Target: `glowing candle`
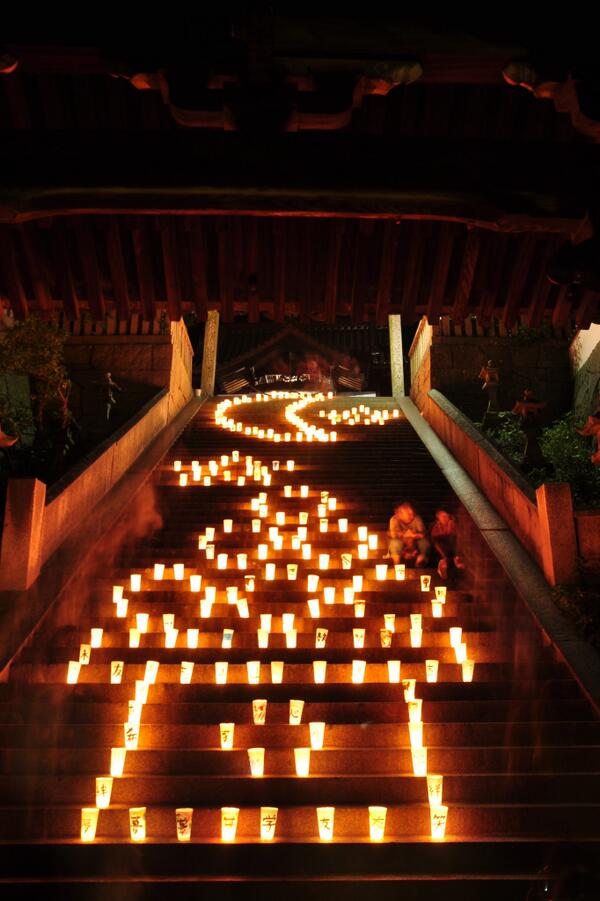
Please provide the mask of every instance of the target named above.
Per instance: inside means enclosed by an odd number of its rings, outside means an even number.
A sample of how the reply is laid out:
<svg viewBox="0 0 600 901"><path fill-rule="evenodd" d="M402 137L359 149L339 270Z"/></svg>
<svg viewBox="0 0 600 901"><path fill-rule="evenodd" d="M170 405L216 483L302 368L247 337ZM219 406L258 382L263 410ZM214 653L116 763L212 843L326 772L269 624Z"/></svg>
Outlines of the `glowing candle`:
<svg viewBox="0 0 600 901"><path fill-rule="evenodd" d="M129 814L130 834L132 841L140 842L146 840L146 807L129 808Z"/></svg>
<svg viewBox="0 0 600 901"><path fill-rule="evenodd" d="M368 557L368 544L358 544L358 559L362 560L366 560Z"/></svg>
<svg viewBox="0 0 600 901"><path fill-rule="evenodd" d="M411 747L414 748L421 748L423 745L423 726L422 722L409 722L409 732Z"/></svg>
<svg viewBox="0 0 600 901"><path fill-rule="evenodd" d="M365 609L366 605L364 600L357 600L354 604L354 614L356 618L364 618L365 614Z"/></svg>
<svg viewBox="0 0 600 901"><path fill-rule="evenodd" d="M434 807L442 805L443 785L443 775L436 775L428 774L427 777L428 799L430 806Z"/></svg>
<svg viewBox="0 0 600 901"><path fill-rule="evenodd" d="M222 750L233 750L235 723L219 723L220 739L220 745Z"/></svg>
<svg viewBox="0 0 600 901"><path fill-rule="evenodd" d="M288 580L296 580L297 576L298 569L298 565L293 563L287 563L287 574Z"/></svg>
<svg viewBox="0 0 600 901"><path fill-rule="evenodd" d="M474 660L465 658L462 662L462 674L463 682L472 682L473 678L475 662Z"/></svg>
<svg viewBox="0 0 600 901"><path fill-rule="evenodd" d="M394 568L395 570L395 574L396 580L401 581L405 580L406 568L405 564L395 564Z"/></svg>
<svg viewBox="0 0 600 901"><path fill-rule="evenodd" d="M377 534L368 534L368 546L369 550L376 550L378 545L378 538Z"/></svg>
<svg viewBox="0 0 600 901"><path fill-rule="evenodd" d="M235 840L237 828L239 812L239 808L229 807L221 807L221 837L223 841L232 842Z"/></svg>
<svg viewBox="0 0 600 901"><path fill-rule="evenodd" d="M140 641L140 631L136 628L129 628L129 648L135 648L139 647Z"/></svg>
<svg viewBox="0 0 600 901"><path fill-rule="evenodd" d="M324 595L325 604L330 605L334 604L335 602L336 589L335 586L328 586L323 589Z"/></svg>
<svg viewBox="0 0 600 901"><path fill-rule="evenodd" d="M438 674L439 661L436 659L428 659L425 661L426 671L426 678L427 682L433 683L437 682Z"/></svg>
<svg viewBox="0 0 600 901"><path fill-rule="evenodd" d="M165 563L154 563L154 580L162 580L164 576L165 567Z"/></svg>
<svg viewBox="0 0 600 901"><path fill-rule="evenodd" d="M224 553L220 553L217 558L217 568L220 570L225 570L227 567L228 554Z"/></svg>
<svg viewBox="0 0 600 901"><path fill-rule="evenodd" d="M354 597L355 593L353 587L345 586L343 590L344 605L351 605L354 601Z"/></svg>
<svg viewBox="0 0 600 901"><path fill-rule="evenodd" d="M193 808L177 808L175 812L176 816L176 829L178 841L185 842L189 842L191 839Z"/></svg>
<svg viewBox="0 0 600 901"><path fill-rule="evenodd" d="M111 684L120 684L124 670L124 661L111 661Z"/></svg>
<svg viewBox="0 0 600 901"><path fill-rule="evenodd" d="M286 467L289 472L294 471L295 467L295 463L294 460L287 460Z"/></svg>
<svg viewBox="0 0 600 901"><path fill-rule="evenodd" d="M260 661L247 661L246 668L247 666L247 676L249 684L258 684L260 681L260 672L261 666Z"/></svg>
<svg viewBox="0 0 600 901"><path fill-rule="evenodd" d="M292 486L290 485L285 485L284 488L284 497L288 498L292 497Z"/></svg>
<svg viewBox="0 0 600 901"><path fill-rule="evenodd" d="M163 617L163 629L165 633L173 629L174 627L175 616L174 613L164 613L162 619Z"/></svg>
<svg viewBox="0 0 600 901"><path fill-rule="evenodd" d="M411 722L417 722L421 721L422 713L422 699L414 699L407 702L410 723Z"/></svg>
<svg viewBox="0 0 600 901"><path fill-rule="evenodd" d="M265 580L270 581L275 580L276 568L275 563L267 563L265 567Z"/></svg>
<svg viewBox="0 0 600 901"><path fill-rule="evenodd" d="M387 564L378 564L375 566L376 574L376 579L379 581L385 581L387 578Z"/></svg>
<svg viewBox="0 0 600 901"><path fill-rule="evenodd" d="M200 616L203 618L207 618L211 616L212 606L213 602L208 599L204 598L200 600Z"/></svg>
<svg viewBox="0 0 600 901"><path fill-rule="evenodd" d="M325 570L329 568L329 564L330 556L329 554L321 553L319 556L319 567L321 570Z"/></svg>
<svg viewBox="0 0 600 901"><path fill-rule="evenodd" d="M151 660L147 660L145 668L144 680L150 684L155 684L159 668L159 661Z"/></svg>
<svg viewBox="0 0 600 901"><path fill-rule="evenodd" d="M378 806L369 806L369 828L371 841L380 841L384 840L387 809L386 807Z"/></svg>
<svg viewBox="0 0 600 901"><path fill-rule="evenodd" d="M307 578L307 589L309 593L314 592L318 590L319 576L318 574L309 574Z"/></svg>
<svg viewBox="0 0 600 901"><path fill-rule="evenodd" d="M449 630L450 643L451 647L456 648L456 646L460 644L462 640L462 627L451 627Z"/></svg>
<svg viewBox="0 0 600 901"><path fill-rule="evenodd" d="M114 585L112 591L112 598L114 603L118 602L123 596L124 586L118 585Z"/></svg>
<svg viewBox="0 0 600 901"><path fill-rule="evenodd" d="M224 519L223 522L223 532L226 533L232 533L233 525L233 520L231 519Z"/></svg>
<svg viewBox="0 0 600 901"><path fill-rule="evenodd" d="M432 601L431 605L432 609L432 614L433 618L442 618L443 614L443 603L436 601Z"/></svg>
<svg viewBox="0 0 600 901"><path fill-rule="evenodd" d="M440 602L444 603L446 599L447 590L446 586L437 586L435 589L435 594L436 600L440 601Z"/></svg>
<svg viewBox="0 0 600 901"><path fill-rule="evenodd" d="M211 485L211 476L206 474L203 478L203 483L205 487L207 487Z"/></svg>
<svg viewBox="0 0 600 901"><path fill-rule="evenodd" d="M184 473L180 473L179 478L179 487L183 487L187 486L188 482L188 474Z"/></svg>
<svg viewBox="0 0 600 901"><path fill-rule="evenodd" d="M430 807L430 814L431 836L433 840L444 840L447 821L448 807L441 805Z"/></svg>
<svg viewBox="0 0 600 901"><path fill-rule="evenodd" d="M255 586L255 576L250 574L244 577L245 583L245 590L248 592L254 592Z"/></svg>
<svg viewBox="0 0 600 901"><path fill-rule="evenodd" d="M218 661L214 663L215 669L215 680L216 684L227 684L228 669L228 665L227 661Z"/></svg>
<svg viewBox="0 0 600 901"><path fill-rule="evenodd" d="M244 486L245 484L245 478L243 475L239 475L237 479L237 485L240 486Z"/></svg>
<svg viewBox="0 0 600 901"><path fill-rule="evenodd" d="M402 679L404 694L404 699L407 703L415 699L415 695L416 679Z"/></svg>
<svg viewBox="0 0 600 901"><path fill-rule="evenodd" d="M253 748L248 748L247 752L250 764L250 772L252 777L262 777L264 774L264 757L265 749L262 747L255 747Z"/></svg>
<svg viewBox="0 0 600 901"><path fill-rule="evenodd" d="M289 702L289 725L300 725L304 706L304 700L291 699Z"/></svg>
<svg viewBox="0 0 600 901"><path fill-rule="evenodd" d="M180 665L180 684L191 684L193 674L194 666L194 662L190 661L182 661Z"/></svg>
<svg viewBox="0 0 600 901"><path fill-rule="evenodd" d="M141 589L141 574L138 573L130 575L130 590L133 592L139 592Z"/></svg>
<svg viewBox="0 0 600 901"><path fill-rule="evenodd" d="M126 750L134 750L138 748L139 732L139 723L127 721L123 724L124 732L124 742Z"/></svg>
<svg viewBox="0 0 600 901"><path fill-rule="evenodd" d="M401 660L387 660L388 678L388 683L400 683L401 665Z"/></svg>
<svg viewBox="0 0 600 901"><path fill-rule="evenodd" d="M180 472L182 467L182 461L180 460L175 460L173 464L174 471L176 472Z"/></svg>
<svg viewBox="0 0 600 901"><path fill-rule="evenodd" d="M338 519L338 531L341 533L346 533L348 530L348 519L346 518L342 518Z"/></svg>
<svg viewBox="0 0 600 901"><path fill-rule="evenodd" d="M421 592L427 592L430 590L431 576L429 575L421 575L420 578Z"/></svg>
<svg viewBox="0 0 600 901"><path fill-rule="evenodd" d="M114 747L111 750L110 773L112 777L121 777L123 773L126 756L126 748Z"/></svg>
<svg viewBox="0 0 600 901"><path fill-rule="evenodd" d="M68 665L67 680L67 684L76 684L78 681L81 665L79 661L69 661Z"/></svg>
<svg viewBox="0 0 600 901"><path fill-rule="evenodd" d="M190 591L194 593L198 593L201 588L202 576L197 574L191 575L189 579L190 583Z"/></svg>
<svg viewBox="0 0 600 901"><path fill-rule="evenodd" d="M97 826L99 811L97 807L81 808L81 818L80 837L82 842L93 842L95 838Z"/></svg>
<svg viewBox="0 0 600 901"><path fill-rule="evenodd" d="M258 545L257 551L257 555L259 560L266 560L268 553L268 545L263 543Z"/></svg>
<svg viewBox="0 0 600 901"><path fill-rule="evenodd" d="M148 627L149 617L148 613L141 612L136 614L136 627L140 633L147 633Z"/></svg>
<svg viewBox="0 0 600 901"><path fill-rule="evenodd" d="M307 601L308 606L310 614L312 618L318 618L320 615L320 608L319 599L313 598Z"/></svg>
<svg viewBox="0 0 600 901"><path fill-rule="evenodd" d="M227 649L232 647L233 636L234 634L234 630L230 628L224 628L222 635L222 642L221 647Z"/></svg>
<svg viewBox="0 0 600 901"><path fill-rule="evenodd" d="M320 841L332 841L334 833L334 825L335 807L316 807L319 833Z"/></svg>
<svg viewBox="0 0 600 901"><path fill-rule="evenodd" d="M274 684L281 684L283 680L284 662L282 661L271 661L271 682Z"/></svg>
<svg viewBox="0 0 600 901"><path fill-rule="evenodd" d="M353 638L354 648L363 648L365 639L365 628L353 628Z"/></svg>
<svg viewBox="0 0 600 901"><path fill-rule="evenodd" d="M427 747L416 747L412 746L411 751L413 768L413 772L415 776L423 777L427 775Z"/></svg>
<svg viewBox="0 0 600 901"><path fill-rule="evenodd" d="M352 660L352 682L355 684L359 684L363 682L365 674L366 666L366 661L362 660Z"/></svg>
<svg viewBox="0 0 600 901"><path fill-rule="evenodd" d="M467 647L465 643L459 643L454 648L455 652L456 662L462 664L467 658Z"/></svg>
<svg viewBox="0 0 600 901"><path fill-rule="evenodd" d="M303 498L307 498L309 495L309 486L305 484L300 486L300 497Z"/></svg>
<svg viewBox="0 0 600 901"><path fill-rule="evenodd" d="M337 434L335 431L331 431L329 436L329 440L332 442L337 442Z"/></svg>
<svg viewBox="0 0 600 901"><path fill-rule="evenodd" d="M296 775L299 777L308 777L310 772L310 758L311 748L309 747L294 748Z"/></svg>
<svg viewBox="0 0 600 901"><path fill-rule="evenodd" d="M326 519L321 519L319 524L319 528L321 533L325 533L328 532L328 520Z"/></svg>
<svg viewBox="0 0 600 901"><path fill-rule="evenodd" d="M317 684L321 684L325 683L326 678L327 662L322 660L313 660L313 670L314 682Z"/></svg>

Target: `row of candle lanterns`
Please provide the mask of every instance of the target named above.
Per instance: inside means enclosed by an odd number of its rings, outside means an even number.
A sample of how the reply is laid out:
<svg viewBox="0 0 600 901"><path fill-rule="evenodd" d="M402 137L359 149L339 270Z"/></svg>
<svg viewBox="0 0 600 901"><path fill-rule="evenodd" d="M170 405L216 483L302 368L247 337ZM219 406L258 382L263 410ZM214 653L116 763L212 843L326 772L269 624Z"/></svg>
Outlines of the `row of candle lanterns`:
<svg viewBox="0 0 600 901"><path fill-rule="evenodd" d="M368 807L369 839L374 842L384 841L388 809L386 806L373 805ZM134 807L128 810L129 826L131 841L142 842L147 839L147 807ZM320 841L328 842L333 840L336 807L331 806L316 807L317 828ZM262 806L259 815L259 832L261 841L270 841L275 838L279 808L270 806ZM96 835L100 811L104 806L81 808L81 841L86 842L94 842ZM232 842L236 839L240 810L236 807L221 807L221 841ZM190 842L192 837L193 808L175 808L175 829L177 840L181 842ZM431 838L438 840L445 837L448 808L440 804L430 804L430 820ZM428 790L431 798L437 794L438 781L443 777L428 777Z"/></svg>

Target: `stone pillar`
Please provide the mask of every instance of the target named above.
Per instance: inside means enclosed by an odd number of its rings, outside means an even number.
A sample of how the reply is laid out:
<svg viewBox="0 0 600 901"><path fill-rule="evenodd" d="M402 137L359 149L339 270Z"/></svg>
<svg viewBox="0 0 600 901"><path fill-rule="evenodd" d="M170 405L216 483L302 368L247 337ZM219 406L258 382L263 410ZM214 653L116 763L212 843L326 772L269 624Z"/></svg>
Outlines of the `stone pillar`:
<svg viewBox="0 0 600 901"><path fill-rule="evenodd" d="M205 328L203 350L202 368L201 377L201 390L203 395L213 396L214 395L219 325L219 312L216 310L210 310L208 314Z"/></svg>
<svg viewBox="0 0 600 901"><path fill-rule="evenodd" d="M0 590L27 590L40 574L40 555L46 492L46 485L36 479L27 479L10 479L8 484L0 558Z"/></svg>
<svg viewBox="0 0 600 901"><path fill-rule="evenodd" d="M570 486L566 483L545 483L537 489L536 493L540 531L539 537L542 553L543 568L546 579L551 585L572 583L575 579L576 573L577 546L575 524Z"/></svg>
<svg viewBox="0 0 600 901"><path fill-rule="evenodd" d="M392 394L395 399L405 396L404 381L404 369L402 340L401 315L389 315L390 366L391 370Z"/></svg>

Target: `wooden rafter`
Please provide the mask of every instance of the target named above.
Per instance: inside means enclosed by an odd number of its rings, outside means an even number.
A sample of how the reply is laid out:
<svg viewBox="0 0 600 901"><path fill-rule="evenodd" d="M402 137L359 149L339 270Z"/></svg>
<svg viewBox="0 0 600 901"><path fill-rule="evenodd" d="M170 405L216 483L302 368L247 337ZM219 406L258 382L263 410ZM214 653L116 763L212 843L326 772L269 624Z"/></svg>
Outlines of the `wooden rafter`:
<svg viewBox="0 0 600 901"><path fill-rule="evenodd" d="M192 286L194 303L197 316L201 321L205 321L207 316L208 297L207 276L208 264L206 244L205 225L204 220L199 216L187 221L190 223L189 234Z"/></svg>
<svg viewBox="0 0 600 901"><path fill-rule="evenodd" d="M131 307L128 283L121 239L119 220L111 216L107 231L107 242L108 260L118 317L123 320L128 319L131 312Z"/></svg>
<svg viewBox="0 0 600 901"><path fill-rule="evenodd" d="M519 314L520 304L535 248L535 241L532 235L525 235L521 237L510 281L501 321L506 328L512 327L517 321Z"/></svg>
<svg viewBox="0 0 600 901"><path fill-rule="evenodd" d="M434 267L429 294L427 301L426 314L429 323L434 324L442 314L447 287L448 274L453 251L455 231L449 223L442 223L440 227L440 239L436 251Z"/></svg>
<svg viewBox="0 0 600 901"><path fill-rule="evenodd" d="M377 294L376 309L376 324L385 325L389 314L396 263L397 249L399 234L399 225L389 220L384 226L384 237L383 237Z"/></svg>
<svg viewBox="0 0 600 901"><path fill-rule="evenodd" d="M344 220L337 220L329 223L329 242L325 280L325 322L332 323L336 321L338 293L340 258L345 226Z"/></svg>
<svg viewBox="0 0 600 901"><path fill-rule="evenodd" d="M462 323L468 313L469 301L481 245L481 232L476 229L468 229L466 244L462 259L454 301L451 313L452 318L455 323Z"/></svg>
<svg viewBox="0 0 600 901"><path fill-rule="evenodd" d="M132 235L138 282L140 302L144 319L148 321L154 320L155 298L155 289L151 263L151 257L146 226L144 220L138 216L132 226Z"/></svg>
<svg viewBox="0 0 600 901"><path fill-rule="evenodd" d="M86 296L91 313L96 321L102 320L106 312L96 249L95 238L90 222L82 218L77 222L76 237L79 255L82 267Z"/></svg>
<svg viewBox="0 0 600 901"><path fill-rule="evenodd" d="M180 284L176 258L176 244L173 221L169 219L160 221L160 231L167 309L168 315L172 321L178 320L181 316L180 291Z"/></svg>

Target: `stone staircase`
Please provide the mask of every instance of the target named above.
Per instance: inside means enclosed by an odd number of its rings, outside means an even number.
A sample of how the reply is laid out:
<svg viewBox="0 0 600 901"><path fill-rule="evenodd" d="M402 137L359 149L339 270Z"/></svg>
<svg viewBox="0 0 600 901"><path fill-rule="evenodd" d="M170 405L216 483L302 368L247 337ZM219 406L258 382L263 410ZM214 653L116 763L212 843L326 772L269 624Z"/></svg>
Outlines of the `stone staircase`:
<svg viewBox="0 0 600 901"><path fill-rule="evenodd" d="M48 618L12 666L9 681L0 686L0 882L3 897L160 898L173 889L179 897L256 898L284 891L292 898L361 897L369 890L380 898L551 898L546 889L569 867L593 872L600 834L600 721L579 687L535 627L528 612L407 421L393 415L393 400L359 399L389 417L382 425L337 425L338 442L272 442L215 426L216 402L202 407L155 475L152 516L163 523L148 538L123 542L106 557L113 562L80 579L74 595ZM440 505L456 512L467 570L450 575L442 617L433 617L434 589L442 584L434 570L408 570L401 580L386 557L386 524L394 504L407 497L429 522ZM114 775L109 806L99 811L94 841L81 841L82 809L96 806L96 780L111 773L111 749L125 747L125 722L136 719L129 707L150 659L160 666L141 708L138 747L126 751L123 776ZM422 700L422 744L427 748L426 773L443 776L443 805L448 808L444 839L433 839L427 777L416 774L409 728L411 685L389 681L388 660L401 660L401 680L415 680L414 697ZM238 404L226 412L248 427L285 432L282 413L289 400ZM311 749L309 777L297 776L294 749L311 747L310 723L325 723L323 747ZM468 656L475 661L473 681L465 681L448 629L461 626ZM318 428L327 423L317 411L357 406L360 400L338 398L306 407L301 416ZM90 661L80 667L76 684L67 684L68 669L96 628L103 628L102 646L82 650ZM308 512L307 535L312 560L291 547L301 511ZM383 841L370 839L369 806L387 807ZM317 808L335 807L332 841L320 839ZM193 808L191 842L178 841L176 810ZM222 840L223 807L239 809L235 840ZM283 550L274 550L268 535L277 511L285 513ZM268 466L270 486L246 474L246 454ZM379 538L365 560L358 559L358 525ZM251 777L248 748L264 748L264 777ZM317 507L325 490L337 505L326 513L328 532L321 532ZM165 647L164 613L175 615L176 647ZM139 842L139 812L132 838L130 809L145 808L146 839ZM422 615L422 646L411 646L411 613ZM150 616L137 648L129 645L139 612ZM118 617L112 586L121 585L128 600L127 616ZM268 647L257 646L262 613L272 615ZM215 559L197 546L207 527L214 530ZM206 486L207 462L224 454L230 458ZM222 749L220 723L235 724L232 750ZM283 631L282 614L294 613L295 648ZM252 701L267 701L264 725L254 724ZM290 701L304 701L300 725L290 725ZM363 683L351 682L354 660L367 661ZM260 661L260 683L249 685L247 661ZM266 517L250 507L260 491L268 493ZM215 684L215 662L228 662L227 684ZM326 682L316 684L313 661L327 661ZM426 660L439 660L437 682L426 681ZM228 585L247 601L247 619L243 604L227 603ZM382 636L385 614L395 614L394 633ZM206 615L206 586L217 588L210 616ZM283 682L274 682L271 661L283 662ZM183 662L194 664L190 684L181 684ZM353 629L365 629L364 649L354 647ZM188 486L180 486L173 460L181 460ZM120 683L110 683L115 661L124 663ZM310 616L308 598L319 598L319 618ZM198 647L188 647L188 629L199 629ZM384 582L376 578L375 564L389 563ZM317 630L328 630L325 647L315 648ZM258 542L268 544L268 560L257 560ZM173 563L185 564L183 581L174 580ZM264 580L266 563L276 563L275 580ZM200 481L193 481L192 459L203 465ZM141 590L131 590L130 574L141 573ZM345 598L355 576L363 576L363 585ZM336 588L334 604L325 603L324 587ZM432 575L430 590L421 591L420 574ZM225 629L234 629L231 648L222 647ZM330 554L329 569L319 569L318 554ZM351 569L341 568L341 553L352 553ZM287 563L298 563L297 579L287 578ZM316 591L306 588L310 573L320 576ZM247 570L237 569L238 553L248 554ZM165 563L164 579L154 579L155 563ZM227 570L218 569L217 555L228 553ZM202 575L200 590L190 584L189 575ZM247 590L245 576L255 574L254 591ZM348 532L339 532L338 518L348 519ZM261 519L261 533L252 532L252 519ZM232 533L224 533L224 519L233 520ZM265 809L277 808L276 826ZM364 618L353 604L365 601ZM261 841L261 821L271 837Z"/></svg>

